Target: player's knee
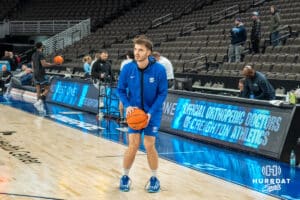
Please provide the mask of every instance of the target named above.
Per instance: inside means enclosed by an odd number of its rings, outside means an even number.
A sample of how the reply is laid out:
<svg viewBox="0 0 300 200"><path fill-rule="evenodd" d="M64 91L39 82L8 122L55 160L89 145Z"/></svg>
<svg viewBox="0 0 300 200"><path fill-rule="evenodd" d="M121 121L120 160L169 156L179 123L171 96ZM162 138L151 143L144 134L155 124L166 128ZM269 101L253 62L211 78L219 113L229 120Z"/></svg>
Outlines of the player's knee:
<svg viewBox="0 0 300 200"><path fill-rule="evenodd" d="M129 144L129 150L132 151L137 151L139 147L139 144L131 143L133 144Z"/></svg>
<svg viewBox="0 0 300 200"><path fill-rule="evenodd" d="M155 143L151 141L144 141L144 145L147 152L153 150L155 147Z"/></svg>

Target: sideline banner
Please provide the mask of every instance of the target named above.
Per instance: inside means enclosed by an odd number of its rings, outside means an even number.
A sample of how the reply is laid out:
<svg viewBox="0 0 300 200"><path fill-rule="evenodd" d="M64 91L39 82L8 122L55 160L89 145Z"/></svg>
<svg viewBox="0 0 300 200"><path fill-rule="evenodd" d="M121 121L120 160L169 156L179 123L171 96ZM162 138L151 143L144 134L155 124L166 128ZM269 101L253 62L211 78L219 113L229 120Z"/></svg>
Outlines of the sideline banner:
<svg viewBox="0 0 300 200"><path fill-rule="evenodd" d="M170 91L163 107L163 114L161 126L161 130L179 135L212 143L216 143L227 146L264 155L273 158L279 159L285 143L294 112L294 106L287 105L279 106L274 106L265 101L261 101L244 99L214 95L191 93L188 96L186 92L174 91Z"/></svg>
<svg viewBox="0 0 300 200"><path fill-rule="evenodd" d="M83 81L76 81L68 79L55 79L51 81L51 86L49 94L47 96L47 101L50 102L55 103L69 107L77 109L94 113L98 113L98 101L99 91L91 82Z"/></svg>

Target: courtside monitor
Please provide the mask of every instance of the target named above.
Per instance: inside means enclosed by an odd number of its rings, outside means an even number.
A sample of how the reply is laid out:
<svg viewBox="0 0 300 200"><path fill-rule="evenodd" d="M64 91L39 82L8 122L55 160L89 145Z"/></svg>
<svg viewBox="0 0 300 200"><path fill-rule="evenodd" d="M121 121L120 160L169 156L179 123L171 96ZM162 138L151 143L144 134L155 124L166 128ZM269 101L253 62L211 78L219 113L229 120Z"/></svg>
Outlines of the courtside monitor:
<svg viewBox="0 0 300 200"><path fill-rule="evenodd" d="M10 71L11 69L10 63L8 61L4 60L0 60L0 71L2 71L2 66L5 65L7 66L7 70Z"/></svg>

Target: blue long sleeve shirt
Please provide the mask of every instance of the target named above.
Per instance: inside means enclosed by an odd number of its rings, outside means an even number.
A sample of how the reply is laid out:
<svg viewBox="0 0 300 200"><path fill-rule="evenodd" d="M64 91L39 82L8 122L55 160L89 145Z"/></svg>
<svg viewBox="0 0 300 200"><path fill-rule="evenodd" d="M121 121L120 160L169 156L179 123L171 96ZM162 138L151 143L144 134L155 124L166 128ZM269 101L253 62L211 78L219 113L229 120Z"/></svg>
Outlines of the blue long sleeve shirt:
<svg viewBox="0 0 300 200"><path fill-rule="evenodd" d="M133 61L125 65L122 70L119 77L118 86L118 91L119 97L125 107L132 106L137 107L143 109L147 113L151 114L151 119L150 123L159 127L162 113L162 106L165 99L167 95L168 87L166 72L165 68L160 64L155 62L155 58L149 57L149 63L147 67L143 70L139 69L137 63Z"/></svg>
<svg viewBox="0 0 300 200"><path fill-rule="evenodd" d="M87 74L91 74L91 67L89 63L88 65L87 61L85 64L84 62L84 72Z"/></svg>
<svg viewBox="0 0 300 200"><path fill-rule="evenodd" d="M245 28L244 25L239 25L241 26L237 26L233 28L232 27L231 34L231 44L239 44L243 45L246 42L247 38L247 33Z"/></svg>

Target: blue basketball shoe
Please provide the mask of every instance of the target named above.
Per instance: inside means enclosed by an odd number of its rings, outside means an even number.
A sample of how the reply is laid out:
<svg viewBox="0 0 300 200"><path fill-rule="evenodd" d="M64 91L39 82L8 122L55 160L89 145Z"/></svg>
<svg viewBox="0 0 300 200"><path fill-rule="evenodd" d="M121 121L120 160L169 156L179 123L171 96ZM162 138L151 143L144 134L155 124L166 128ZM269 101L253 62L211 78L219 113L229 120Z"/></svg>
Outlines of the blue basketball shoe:
<svg viewBox="0 0 300 200"><path fill-rule="evenodd" d="M131 182L130 178L126 175L123 175L120 180L120 185L119 187L120 191L125 192L131 191L130 190Z"/></svg>
<svg viewBox="0 0 300 200"><path fill-rule="evenodd" d="M150 193L155 193L160 191L160 181L156 178L158 177L152 176L148 182L146 186L146 190Z"/></svg>

